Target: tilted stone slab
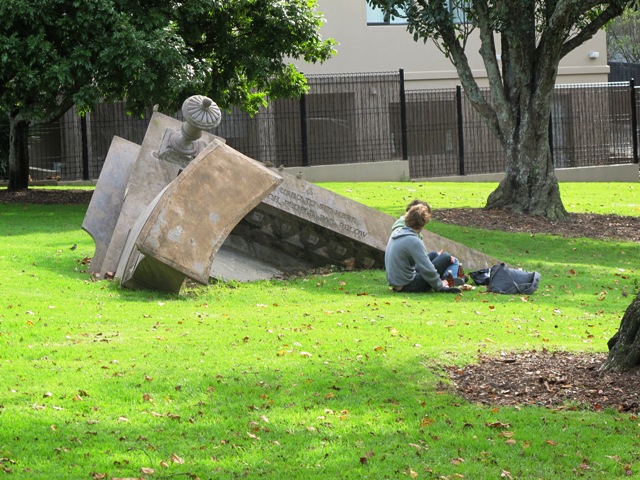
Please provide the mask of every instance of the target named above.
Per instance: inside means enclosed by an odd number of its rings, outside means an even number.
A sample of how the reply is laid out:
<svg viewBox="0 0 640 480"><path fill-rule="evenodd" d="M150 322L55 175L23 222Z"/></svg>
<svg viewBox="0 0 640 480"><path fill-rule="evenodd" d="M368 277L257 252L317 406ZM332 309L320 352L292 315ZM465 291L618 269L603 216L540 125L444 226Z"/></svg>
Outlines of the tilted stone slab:
<svg viewBox="0 0 640 480"><path fill-rule="evenodd" d="M212 277L222 281L229 281L248 282L278 278L282 277L286 274L278 266L259 260L251 255L229 247L223 244L216 254L213 262L211 271L216 273L211 275Z"/></svg>
<svg viewBox="0 0 640 480"><path fill-rule="evenodd" d="M183 122L154 111L137 158L124 193L124 197L118 219L100 270L101 276L116 272L129 232L140 215L159 193L177 177L180 170L179 166L174 163L158 158L158 153L162 145L167 129L180 130ZM202 141L208 143L214 139L223 140L210 133L202 132Z"/></svg>
<svg viewBox="0 0 640 480"><path fill-rule="evenodd" d="M389 233L388 215L322 188L296 176L279 172L285 180L238 224L224 244L226 248L254 258L283 272L292 272L331 265L347 266L351 268L384 268L384 250ZM215 263L211 275L216 278L229 278L229 271L222 274ZM245 275L239 271L238 282Z"/></svg>
<svg viewBox="0 0 640 480"><path fill-rule="evenodd" d="M466 272L472 271L483 268L491 267L500 261L479 251L459 243L436 234L427 230L423 229L421 233L423 237L423 241L428 251L438 251L443 250L458 258L463 267Z"/></svg>
<svg viewBox="0 0 640 480"><path fill-rule="evenodd" d="M396 218L313 184L303 179L280 171L285 180L238 224L224 244L227 249L259 261L274 268L277 275L330 265L336 265L354 269L371 268L384 269L384 254L392 226ZM472 270L497 263L493 258L428 231L424 231L423 236L428 250L446 250L459 258L466 268ZM242 261L236 261L237 275L214 262L211 277L244 281L250 273L242 268ZM263 274L268 275L269 269L265 268Z"/></svg>
<svg viewBox="0 0 640 480"><path fill-rule="evenodd" d="M96 248L89 267L89 272L95 274L101 271L105 256L121 211L124 198L124 193L136 160L140 151L140 145L134 143L114 135L99 178L83 221L82 228L93 237Z"/></svg>
<svg viewBox="0 0 640 480"><path fill-rule="evenodd" d="M213 140L152 202L130 231L116 274L125 288L148 288L165 291L178 292L185 277L206 285L210 277L211 266L216 252L239 221L282 182L281 176L218 140Z"/></svg>

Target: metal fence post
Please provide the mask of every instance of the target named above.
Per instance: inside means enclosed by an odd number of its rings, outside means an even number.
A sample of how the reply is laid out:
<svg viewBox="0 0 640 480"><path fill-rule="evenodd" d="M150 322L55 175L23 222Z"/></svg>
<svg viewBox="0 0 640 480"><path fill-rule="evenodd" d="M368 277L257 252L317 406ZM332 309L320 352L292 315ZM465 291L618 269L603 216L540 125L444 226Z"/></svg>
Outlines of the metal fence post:
<svg viewBox="0 0 640 480"><path fill-rule="evenodd" d="M89 167L88 140L87 127L86 114L82 114L80 119L82 150L81 148L82 162L82 176L83 180L90 180Z"/></svg>
<svg viewBox="0 0 640 480"><path fill-rule="evenodd" d="M400 89L400 103L401 125L402 149L402 160L408 160L408 149L407 126L406 97L405 90L404 69L399 69Z"/></svg>
<svg viewBox="0 0 640 480"><path fill-rule="evenodd" d="M462 89L460 85L456 85L456 103L457 123L458 139L459 175L465 175L465 166L464 143L464 128L463 123L462 100Z"/></svg>
<svg viewBox="0 0 640 480"><path fill-rule="evenodd" d="M553 127L552 114L550 111L548 129L549 141L549 145L552 164L553 165L555 166L554 152L553 131Z"/></svg>
<svg viewBox="0 0 640 480"><path fill-rule="evenodd" d="M631 121L632 133L633 151L633 155L634 163L639 163L638 148L638 131L637 108L637 102L635 88L635 82L633 77L629 80L631 99Z"/></svg>
<svg viewBox="0 0 640 480"><path fill-rule="evenodd" d="M300 98L300 123L301 133L302 165L305 167L309 166L308 143L307 123L306 100L306 96L304 93Z"/></svg>

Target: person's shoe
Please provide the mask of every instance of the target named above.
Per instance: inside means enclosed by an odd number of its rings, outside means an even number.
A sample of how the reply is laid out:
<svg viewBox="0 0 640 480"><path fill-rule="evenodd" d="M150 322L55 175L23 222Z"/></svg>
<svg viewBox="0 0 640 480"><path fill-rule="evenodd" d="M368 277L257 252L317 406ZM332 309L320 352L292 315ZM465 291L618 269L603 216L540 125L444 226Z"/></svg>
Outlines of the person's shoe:
<svg viewBox="0 0 640 480"><path fill-rule="evenodd" d="M456 277L453 282L455 287L459 287L465 284L466 282L464 278Z"/></svg>

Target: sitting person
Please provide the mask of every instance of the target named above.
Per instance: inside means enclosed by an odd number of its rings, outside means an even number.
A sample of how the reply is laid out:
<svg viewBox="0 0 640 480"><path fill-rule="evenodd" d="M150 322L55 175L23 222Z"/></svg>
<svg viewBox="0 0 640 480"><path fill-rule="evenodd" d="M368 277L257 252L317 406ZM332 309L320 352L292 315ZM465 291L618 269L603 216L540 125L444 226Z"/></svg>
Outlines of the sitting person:
<svg viewBox="0 0 640 480"><path fill-rule="evenodd" d="M407 211L404 217L406 226L394 229L387 244L385 255L385 268L388 282L394 291L417 292L435 291L439 292L458 293L462 291L458 288L450 287L442 280L455 260L450 254L442 252L432 252L431 258L427 252L424 244L420 237L420 233L431 217L430 210L427 206L418 204L412 207Z"/></svg>
<svg viewBox="0 0 640 480"><path fill-rule="evenodd" d="M412 200L407 206L405 211L405 215L400 216L392 226L392 230L406 226L405 225L405 216L408 211L413 207L417 205L423 205L427 207L429 214L431 214L431 207L427 202L417 199Z"/></svg>
<svg viewBox="0 0 640 480"><path fill-rule="evenodd" d="M450 274L456 283L457 286L467 282L467 278L463 278L462 280L457 280L460 266L459 260L456 257L450 256L451 260L451 264L449 266L441 276L441 278L447 278ZM415 199L406 206L405 214L398 218L392 227L392 231L405 226L406 222L405 217L407 212L413 207L417 205L424 205L427 209L430 217L432 212L431 207L427 202L417 199ZM437 252L433 251L428 253L430 259L433 263L438 256L443 255L449 255L441 250ZM422 234L417 235L422 239Z"/></svg>

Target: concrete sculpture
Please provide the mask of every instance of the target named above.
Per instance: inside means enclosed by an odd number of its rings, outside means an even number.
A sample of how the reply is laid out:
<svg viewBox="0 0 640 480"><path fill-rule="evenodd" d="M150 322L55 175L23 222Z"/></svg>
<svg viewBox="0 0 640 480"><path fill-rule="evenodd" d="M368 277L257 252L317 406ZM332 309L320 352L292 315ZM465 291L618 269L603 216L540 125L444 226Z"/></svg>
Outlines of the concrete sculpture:
<svg viewBox="0 0 640 480"><path fill-rule="evenodd" d="M208 132L219 124L221 115L217 105L207 97L193 96L185 101L182 108L184 123L155 111L140 147L115 136L82 226L94 239L97 247L89 270L98 277L116 277L123 287L178 293L187 278L206 285L210 278L244 281L271 278L291 272L330 265L345 265L351 268L384 268L384 249L395 218L319 187L305 180L265 166L228 146L225 140ZM428 232L424 232L425 242L433 249L445 248L456 253L468 270L494 264L497 260Z"/></svg>

